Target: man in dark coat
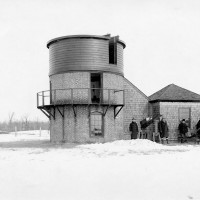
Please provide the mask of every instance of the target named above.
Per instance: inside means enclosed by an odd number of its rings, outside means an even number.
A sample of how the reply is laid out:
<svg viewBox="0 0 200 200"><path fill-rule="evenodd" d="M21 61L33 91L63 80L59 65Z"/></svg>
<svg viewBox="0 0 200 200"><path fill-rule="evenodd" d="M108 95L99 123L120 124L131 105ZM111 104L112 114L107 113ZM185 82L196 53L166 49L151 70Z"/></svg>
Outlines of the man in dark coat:
<svg viewBox="0 0 200 200"><path fill-rule="evenodd" d="M196 134L199 140L200 138L200 119L196 125Z"/></svg>
<svg viewBox="0 0 200 200"><path fill-rule="evenodd" d="M133 117L132 121L129 126L129 130L131 133L131 139L137 139L138 131L138 126L134 118Z"/></svg>
<svg viewBox="0 0 200 200"><path fill-rule="evenodd" d="M162 140L163 142L163 138L166 138L168 144L168 126L166 121L165 118L161 118L161 120L159 120L158 125L158 132L160 133L160 137Z"/></svg>
<svg viewBox="0 0 200 200"><path fill-rule="evenodd" d="M181 143L184 142L186 142L187 141L186 136L187 131L188 133L188 129L185 119L183 119L179 125L178 128L180 135L181 139Z"/></svg>

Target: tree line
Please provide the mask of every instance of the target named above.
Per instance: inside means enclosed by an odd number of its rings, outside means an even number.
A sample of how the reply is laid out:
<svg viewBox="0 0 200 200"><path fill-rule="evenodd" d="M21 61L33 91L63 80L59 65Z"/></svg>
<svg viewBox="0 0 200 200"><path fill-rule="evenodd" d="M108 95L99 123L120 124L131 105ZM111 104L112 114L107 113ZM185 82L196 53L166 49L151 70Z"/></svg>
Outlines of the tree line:
<svg viewBox="0 0 200 200"><path fill-rule="evenodd" d="M38 119L34 120L30 120L29 117L29 115L25 115L19 119L16 119L14 118L15 114L14 112L10 113L9 113L7 121L0 122L0 131L10 132L19 131L35 130L39 130L41 128L43 130L49 130L49 121L42 121Z"/></svg>

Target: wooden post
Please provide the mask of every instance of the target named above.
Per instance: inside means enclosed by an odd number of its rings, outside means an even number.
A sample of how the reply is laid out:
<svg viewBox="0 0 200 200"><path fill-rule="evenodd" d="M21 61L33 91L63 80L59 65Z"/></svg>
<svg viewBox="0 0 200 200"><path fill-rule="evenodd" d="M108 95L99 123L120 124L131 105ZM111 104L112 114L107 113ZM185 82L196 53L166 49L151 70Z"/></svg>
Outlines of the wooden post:
<svg viewBox="0 0 200 200"><path fill-rule="evenodd" d="M153 132L158 133L158 122L160 121L156 120L155 121L154 123L155 127L155 131Z"/></svg>
<svg viewBox="0 0 200 200"><path fill-rule="evenodd" d="M125 91L123 89L122 93L123 91L123 106L125 103Z"/></svg>
<svg viewBox="0 0 200 200"><path fill-rule="evenodd" d="M108 91L108 103L110 106L110 88Z"/></svg>
<svg viewBox="0 0 200 200"><path fill-rule="evenodd" d="M159 120L155 120L154 123L155 129L153 133L153 140L155 143L155 137L157 136L160 143L161 143L161 140L160 135L158 131L158 124Z"/></svg>
<svg viewBox="0 0 200 200"><path fill-rule="evenodd" d="M39 94L37 92L37 108L39 105Z"/></svg>
<svg viewBox="0 0 200 200"><path fill-rule="evenodd" d="M90 104L91 100L91 95L90 92L91 94L91 89L88 88L88 104Z"/></svg>
<svg viewBox="0 0 200 200"><path fill-rule="evenodd" d="M101 91L101 100L102 104L105 104L104 95L104 91L102 87L100 91Z"/></svg>
<svg viewBox="0 0 200 200"><path fill-rule="evenodd" d="M17 127L15 125L15 138L17 135Z"/></svg>
<svg viewBox="0 0 200 200"><path fill-rule="evenodd" d="M71 87L71 95L72 105L73 103L73 89Z"/></svg>
<svg viewBox="0 0 200 200"><path fill-rule="evenodd" d="M42 106L44 106L44 91L42 91Z"/></svg>
<svg viewBox="0 0 200 200"><path fill-rule="evenodd" d="M54 91L54 106L56 103L56 88Z"/></svg>

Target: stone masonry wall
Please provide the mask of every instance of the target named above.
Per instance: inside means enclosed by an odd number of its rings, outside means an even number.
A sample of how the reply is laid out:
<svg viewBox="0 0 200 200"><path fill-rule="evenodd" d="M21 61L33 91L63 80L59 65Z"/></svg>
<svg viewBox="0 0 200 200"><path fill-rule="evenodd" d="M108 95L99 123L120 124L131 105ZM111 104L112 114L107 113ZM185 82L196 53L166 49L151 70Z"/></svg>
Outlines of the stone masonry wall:
<svg viewBox="0 0 200 200"><path fill-rule="evenodd" d="M106 141L111 141L115 140L124 139L123 122L123 110L124 108L120 111L116 118L114 118L114 108L112 107L110 107L107 112L104 118L105 121L103 122L105 123L104 127L105 133L105 137ZM117 75L109 73L103 73L103 88L106 89L111 89L122 90L124 89L123 86L124 77ZM121 91L117 91L112 95L114 95L115 103L121 104L122 102L123 104L123 92ZM119 108L116 109L116 110L117 111Z"/></svg>
<svg viewBox="0 0 200 200"><path fill-rule="evenodd" d="M71 106L65 106L64 111L64 120L56 108L56 112L55 121L53 118L50 120L51 128L51 141L56 142L66 141L67 142L76 142L80 143L91 142L104 142L116 140L123 139L123 114L122 110L116 118L114 118L114 110L113 106L109 107L107 111L103 121L104 125L104 137L90 137L90 123L89 112L100 111L98 112L103 112L103 107L99 106L92 106L90 109L86 106L77 106L76 111L76 118L74 112ZM51 76L50 79L52 83L52 89L80 88L90 88L90 73L88 72L80 73L73 73L59 74ZM107 73L103 73L103 88L108 89L123 89L123 77L116 75ZM120 93L114 93L115 99L121 100ZM86 97L84 93L82 93L78 95L80 101ZM56 94L60 99L64 99L68 94L62 95ZM61 112L63 107L60 107Z"/></svg>
<svg viewBox="0 0 200 200"><path fill-rule="evenodd" d="M158 102L154 103L152 103L152 111L153 117L155 117L159 115L160 113L160 103Z"/></svg>
<svg viewBox="0 0 200 200"><path fill-rule="evenodd" d="M70 73L58 74L50 76L50 80L52 84L52 100L60 103L62 102L64 103L68 103L72 101L75 103L85 102L85 104L88 100L88 92L89 92L87 88L90 88L90 74L87 72L72 72ZM54 89L57 89L55 92ZM70 89L73 88L73 90ZM81 87L81 91L80 89Z"/></svg>
<svg viewBox="0 0 200 200"><path fill-rule="evenodd" d="M51 118L50 123L50 141L52 142L56 142L63 141L63 120L58 111L56 111L55 114L55 121L52 116ZM52 108L51 110L52 114L54 112Z"/></svg>
<svg viewBox="0 0 200 200"><path fill-rule="evenodd" d="M90 86L90 81L89 83L90 77L90 73L86 72L70 72L72 73L68 73L58 74L50 76L50 80L52 83L52 89L58 89L75 88L89 88Z"/></svg>
<svg viewBox="0 0 200 200"><path fill-rule="evenodd" d="M168 123L169 129L169 137L173 139L176 138L177 138L179 121L179 113L178 109L181 108L191 108L191 131L194 131L195 127L196 124L200 116L200 103L190 102L192 103L176 102L160 102L160 114L164 116L162 117L165 117Z"/></svg>
<svg viewBox="0 0 200 200"><path fill-rule="evenodd" d="M86 106L80 106L75 109L77 112L77 117L74 116L74 112L71 106L65 106L64 111L64 120L56 108L56 113L55 120L52 117L50 121L51 131L51 141L58 141L79 142L83 142L87 141L88 134L89 130L88 109ZM82 73L77 72L75 73L71 72L71 73L58 74L50 76L50 80L52 84L52 90L57 89L80 88L90 88L90 74L87 72L80 72ZM84 100L87 101L88 99L88 90L80 90L76 89L78 90L73 90L73 102L80 102ZM61 101L65 100L71 101L72 97L71 96L71 90L65 92L61 90L56 92L56 97L54 100L54 93L52 94L53 98L53 102L56 99ZM60 108L61 112L62 110L61 106Z"/></svg>
<svg viewBox="0 0 200 200"><path fill-rule="evenodd" d="M135 118L139 128L140 128L140 122L141 120L149 115L149 107L148 98L138 89L130 82L126 79L124 79L125 100L125 107L123 108L124 118L123 123L124 121L124 132L126 136L126 139L130 139L130 136L129 125L131 122L133 117Z"/></svg>

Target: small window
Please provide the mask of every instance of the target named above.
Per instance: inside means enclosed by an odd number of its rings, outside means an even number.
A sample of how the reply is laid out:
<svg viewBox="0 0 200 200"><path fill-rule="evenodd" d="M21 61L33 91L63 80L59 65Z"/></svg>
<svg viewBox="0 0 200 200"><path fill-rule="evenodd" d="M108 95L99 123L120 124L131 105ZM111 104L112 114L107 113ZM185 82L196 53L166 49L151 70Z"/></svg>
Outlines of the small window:
<svg viewBox="0 0 200 200"><path fill-rule="evenodd" d="M109 64L117 64L117 41L116 43L115 38L114 38L110 40L109 45Z"/></svg>
<svg viewBox="0 0 200 200"><path fill-rule="evenodd" d="M186 121L186 123L190 129L191 127L191 108L179 108L179 121L182 121L180 120L185 119Z"/></svg>
<svg viewBox="0 0 200 200"><path fill-rule="evenodd" d="M101 113L91 113L90 118L90 130L91 136L103 136L103 117Z"/></svg>
<svg viewBox="0 0 200 200"><path fill-rule="evenodd" d="M102 74L100 73L91 73L91 102L94 103L100 103L101 101L102 92L100 91L102 91L101 89L102 85L101 87L102 83L101 84L102 80Z"/></svg>

